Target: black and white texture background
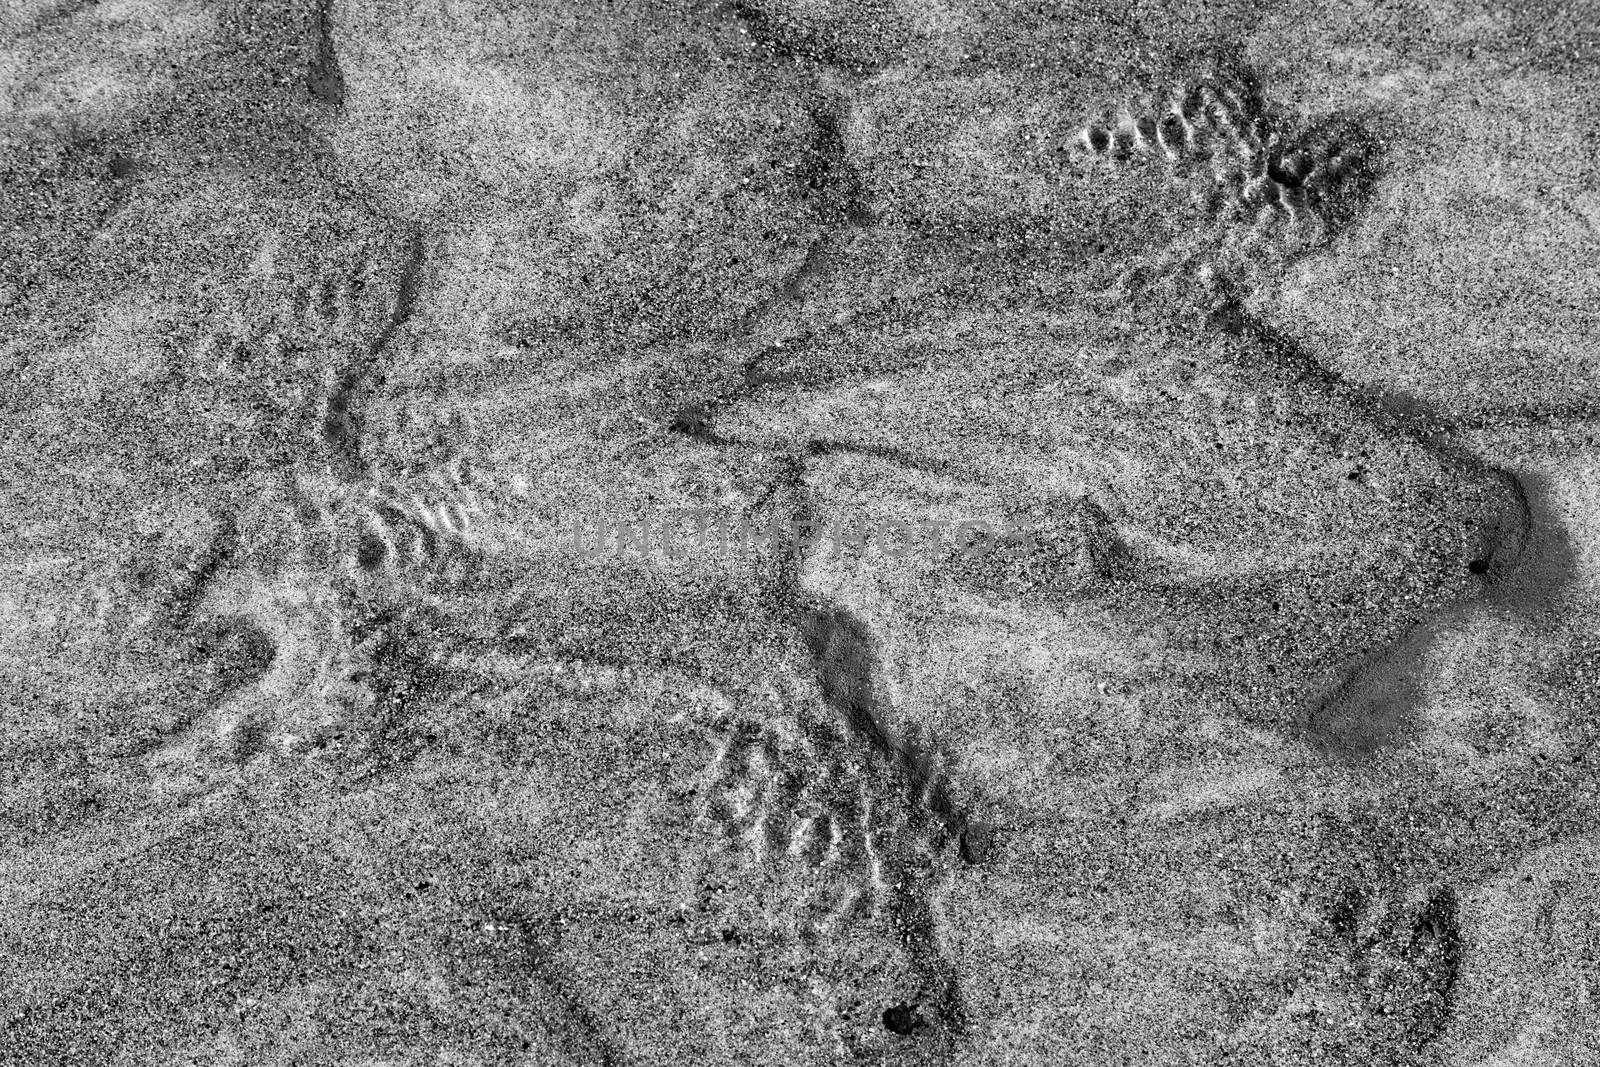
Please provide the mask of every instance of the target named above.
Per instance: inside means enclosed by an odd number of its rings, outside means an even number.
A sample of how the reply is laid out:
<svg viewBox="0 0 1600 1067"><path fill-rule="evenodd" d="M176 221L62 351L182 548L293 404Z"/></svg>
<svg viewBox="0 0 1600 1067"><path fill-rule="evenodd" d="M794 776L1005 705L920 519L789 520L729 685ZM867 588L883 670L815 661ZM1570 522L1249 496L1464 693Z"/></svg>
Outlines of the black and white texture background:
<svg viewBox="0 0 1600 1067"><path fill-rule="evenodd" d="M1600 7L1572 0L0 0L0 1063L22 1065L1336 1065L1347 1067L1580 1067L1600 1063L1600 544Z"/></svg>

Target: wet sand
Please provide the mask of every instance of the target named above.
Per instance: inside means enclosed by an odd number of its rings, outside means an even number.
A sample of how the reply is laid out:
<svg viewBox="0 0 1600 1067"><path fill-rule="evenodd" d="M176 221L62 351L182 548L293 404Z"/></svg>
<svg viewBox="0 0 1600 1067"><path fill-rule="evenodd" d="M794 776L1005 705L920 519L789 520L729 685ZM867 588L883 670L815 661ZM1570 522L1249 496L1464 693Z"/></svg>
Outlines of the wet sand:
<svg viewBox="0 0 1600 1067"><path fill-rule="evenodd" d="M0 24L0 611L0 1062L22 1064L1580 1064L1600 1060L1595 733L1600 726L1599 359L1600 22L1574 5L900 2L70 3L20 0Z"/></svg>

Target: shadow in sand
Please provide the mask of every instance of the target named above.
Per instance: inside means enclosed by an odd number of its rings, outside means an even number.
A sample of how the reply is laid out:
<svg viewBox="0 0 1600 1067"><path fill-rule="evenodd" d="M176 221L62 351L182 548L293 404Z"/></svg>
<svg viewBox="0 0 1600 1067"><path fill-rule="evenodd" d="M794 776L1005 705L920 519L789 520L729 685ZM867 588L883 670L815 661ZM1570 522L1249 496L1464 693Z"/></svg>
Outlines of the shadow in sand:
<svg viewBox="0 0 1600 1067"><path fill-rule="evenodd" d="M1444 636L1461 626L1470 614L1487 610L1519 617L1537 631L1551 629L1575 570L1575 555L1568 533L1558 518L1548 481L1536 475L1503 473L1526 512L1521 524L1508 516L1492 517L1484 526L1482 550L1466 566L1483 580L1480 590L1437 611L1387 646L1362 659L1331 692L1308 710L1304 735L1322 750L1350 757L1366 756L1391 744L1416 717L1426 693L1425 661L1428 651Z"/></svg>

